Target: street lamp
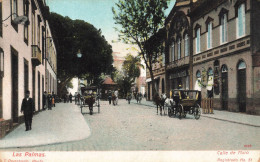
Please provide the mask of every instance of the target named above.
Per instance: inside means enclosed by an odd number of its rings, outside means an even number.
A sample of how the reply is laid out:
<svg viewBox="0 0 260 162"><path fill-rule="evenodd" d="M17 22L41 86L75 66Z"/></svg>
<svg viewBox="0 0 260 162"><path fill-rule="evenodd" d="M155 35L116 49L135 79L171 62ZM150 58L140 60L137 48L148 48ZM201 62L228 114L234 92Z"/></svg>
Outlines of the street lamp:
<svg viewBox="0 0 260 162"><path fill-rule="evenodd" d="M78 63L79 65L79 60L82 56L80 49L79 49L77 54L78 62L77 66L78 76L78 94L79 92L79 88L80 84L79 79L79 69L78 65L79 67Z"/></svg>
<svg viewBox="0 0 260 162"><path fill-rule="evenodd" d="M15 24L20 24L25 25L28 21L28 17L26 16L19 16L15 13L12 14L5 19L0 22L3 24L3 22L10 18L11 16L16 15L16 16L13 21Z"/></svg>

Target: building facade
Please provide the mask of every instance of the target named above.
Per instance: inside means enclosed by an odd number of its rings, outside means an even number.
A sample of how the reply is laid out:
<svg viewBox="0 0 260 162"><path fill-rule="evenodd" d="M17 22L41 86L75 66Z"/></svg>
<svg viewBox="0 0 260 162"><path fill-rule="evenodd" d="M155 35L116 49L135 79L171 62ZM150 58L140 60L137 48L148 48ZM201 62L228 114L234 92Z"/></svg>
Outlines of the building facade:
<svg viewBox="0 0 260 162"><path fill-rule="evenodd" d="M165 49L166 67L166 81L167 79L166 85L167 93L169 96L169 91L173 89L192 89L192 59L190 42L191 32L191 23L190 18L186 15L189 13L191 4L190 0L177 0L174 6L166 20L165 23L167 33Z"/></svg>
<svg viewBox="0 0 260 162"><path fill-rule="evenodd" d="M49 11L43 0L0 0L0 18L1 22L0 26L0 40L1 66L0 89L0 115L1 137L5 135L6 131L8 131L18 124L23 122L23 114L20 113L21 103L25 95L26 90L31 91L30 96L34 99L36 111L42 111L42 94L46 89L45 85L46 77L45 79L46 71L45 59L46 53L46 25L48 13ZM26 18L22 24L17 24L17 19L18 17Z"/></svg>
<svg viewBox="0 0 260 162"><path fill-rule="evenodd" d="M193 84L195 89L202 91L202 98L213 98L214 102L213 109L225 110L237 112L244 112L252 114L260 114L260 88L259 47L259 18L260 2L255 0L219 0L215 1L203 0L199 0L192 5L191 11L189 14L193 22L192 26L193 32L192 36L193 44Z"/></svg>

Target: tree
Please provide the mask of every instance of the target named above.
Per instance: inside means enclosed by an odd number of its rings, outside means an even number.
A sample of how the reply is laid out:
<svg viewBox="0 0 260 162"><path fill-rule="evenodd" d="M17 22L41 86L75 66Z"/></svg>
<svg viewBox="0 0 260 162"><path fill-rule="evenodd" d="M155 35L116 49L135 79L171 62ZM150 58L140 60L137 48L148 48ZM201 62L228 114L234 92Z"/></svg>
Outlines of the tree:
<svg viewBox="0 0 260 162"><path fill-rule="evenodd" d="M143 58L146 66L149 71L152 81L152 93L155 94L155 85L153 72L152 65L157 60L158 54L163 52L163 45L162 41L164 36L162 31L161 33L159 28L162 28L164 22L165 16L164 12L167 7L168 0L120 0L116 4L117 10L113 7L112 9L114 16L115 23L121 25L121 29L115 28L119 33L119 39L126 43L130 44L134 44L138 46L140 51L139 50L139 55ZM159 38L156 37L159 36Z"/></svg>
<svg viewBox="0 0 260 162"><path fill-rule="evenodd" d="M58 79L61 81L58 88L59 93L60 91L61 93L68 83L75 77L83 77L88 80L95 84L102 73L110 74L113 69L112 63L113 63L112 51L112 47L106 40L102 34L101 30L97 30L94 26L82 20L72 20L68 17L64 17L60 15L55 13L51 13L49 17L49 23L52 31L52 35L56 46L57 54L57 61ZM78 59L76 55L80 48L82 54L82 58Z"/></svg>
<svg viewBox="0 0 260 162"><path fill-rule="evenodd" d="M136 77L139 77L140 75L140 68L143 68L143 65L141 63L140 57L135 57L130 54L128 54L125 58L125 62L124 60L122 67L123 65L123 71L125 76L128 77L131 82L134 82Z"/></svg>

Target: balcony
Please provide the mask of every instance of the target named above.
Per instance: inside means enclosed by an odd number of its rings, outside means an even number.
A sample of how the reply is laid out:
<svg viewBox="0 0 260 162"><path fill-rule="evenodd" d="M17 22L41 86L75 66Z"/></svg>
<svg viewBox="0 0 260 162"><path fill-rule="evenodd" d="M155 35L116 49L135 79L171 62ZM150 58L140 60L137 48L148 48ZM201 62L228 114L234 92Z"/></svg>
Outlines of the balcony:
<svg viewBox="0 0 260 162"><path fill-rule="evenodd" d="M189 65L190 61L190 57L189 56L185 56L187 57L184 57L178 60L176 60L172 62L170 62L167 66L167 70L172 69L179 67L181 67L185 65Z"/></svg>
<svg viewBox="0 0 260 162"><path fill-rule="evenodd" d="M40 47L39 49L38 45L32 45L32 64L33 66L37 66L41 64L41 61L42 57Z"/></svg>

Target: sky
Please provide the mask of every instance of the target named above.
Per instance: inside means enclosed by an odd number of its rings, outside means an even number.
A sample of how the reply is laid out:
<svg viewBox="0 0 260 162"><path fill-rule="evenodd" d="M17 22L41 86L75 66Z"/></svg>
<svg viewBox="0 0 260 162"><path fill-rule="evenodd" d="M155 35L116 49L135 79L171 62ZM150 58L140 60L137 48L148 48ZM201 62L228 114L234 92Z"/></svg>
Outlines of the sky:
<svg viewBox="0 0 260 162"><path fill-rule="evenodd" d="M50 7L50 12L55 12L64 16L67 16L74 20L76 19L80 19L85 21L93 25L98 29L101 29L103 34L108 42L111 43L112 40L117 40L118 35L113 27L117 27L114 23L113 17L112 8L118 0L46 0L47 5ZM175 2L175 0L171 0L169 7L166 11L166 15L168 15L173 6Z"/></svg>

